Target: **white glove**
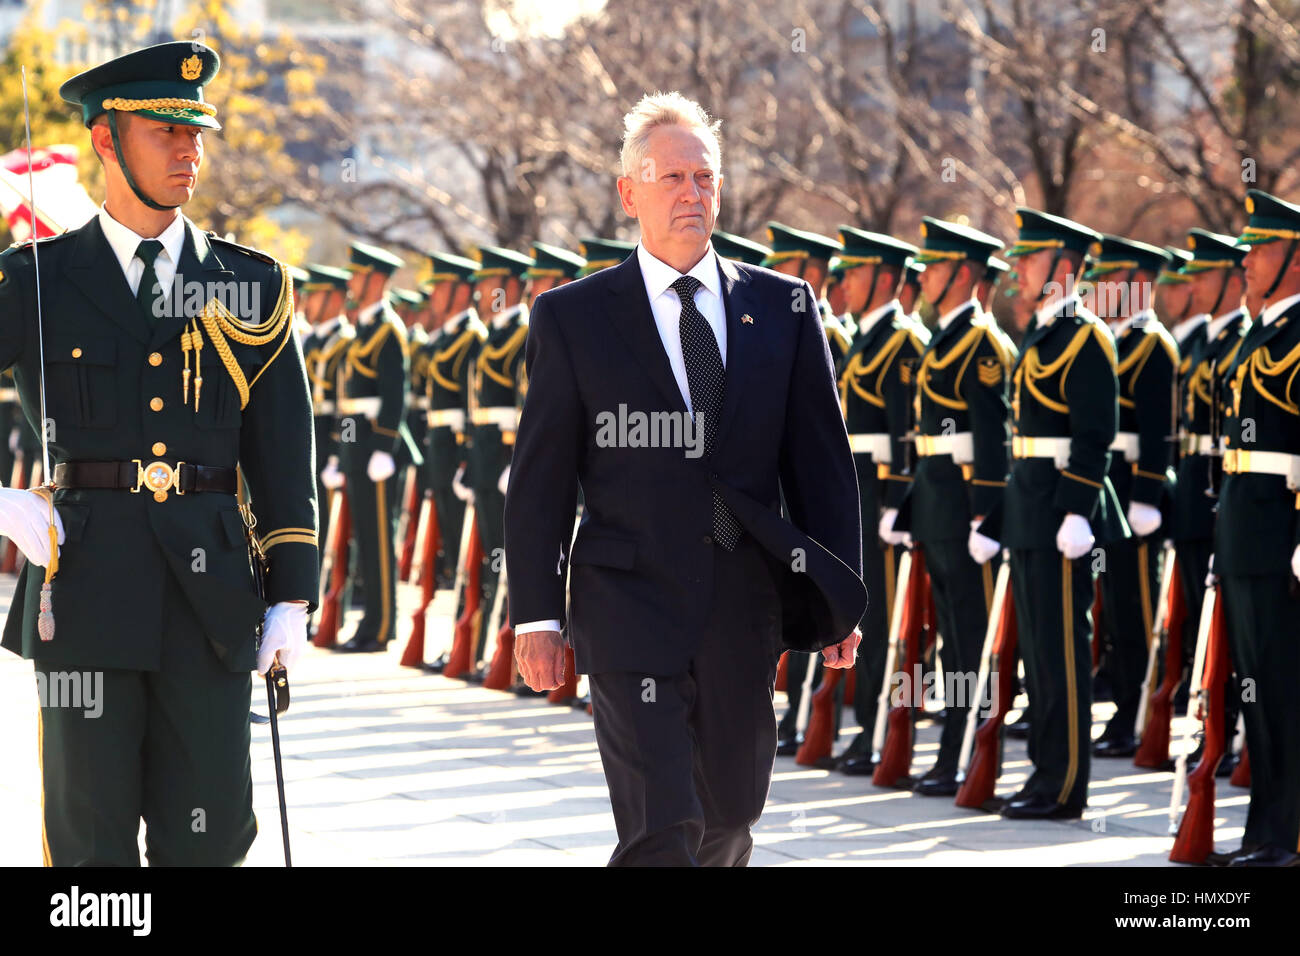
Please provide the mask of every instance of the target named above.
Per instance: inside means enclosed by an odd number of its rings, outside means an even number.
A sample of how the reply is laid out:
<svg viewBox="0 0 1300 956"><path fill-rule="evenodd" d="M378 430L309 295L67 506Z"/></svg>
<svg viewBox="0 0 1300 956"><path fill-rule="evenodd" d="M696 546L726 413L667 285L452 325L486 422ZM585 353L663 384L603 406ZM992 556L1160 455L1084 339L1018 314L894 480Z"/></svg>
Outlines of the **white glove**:
<svg viewBox="0 0 1300 956"><path fill-rule="evenodd" d="M1087 520L1080 515L1068 513L1063 520L1056 536L1056 545L1064 556L1072 560L1081 557L1091 549L1095 540Z"/></svg>
<svg viewBox="0 0 1300 956"><path fill-rule="evenodd" d="M8 439L8 445L9 449L12 453L17 454L19 449L20 433L19 428L13 428L10 433Z"/></svg>
<svg viewBox="0 0 1300 956"><path fill-rule="evenodd" d="M396 467L393 457L387 452L377 450L372 453L367 465L367 474L371 481L378 483L386 480L395 473Z"/></svg>
<svg viewBox="0 0 1300 956"><path fill-rule="evenodd" d="M1293 553L1291 561L1291 566L1293 574L1298 578L1300 578L1300 545L1298 545Z"/></svg>
<svg viewBox="0 0 1300 956"><path fill-rule="evenodd" d="M474 499L474 494L472 490L465 486L462 482L466 467L463 463L458 469L453 478L453 492L459 499L467 503L472 503Z"/></svg>
<svg viewBox="0 0 1300 956"><path fill-rule="evenodd" d="M1132 530L1137 537L1146 537L1153 533L1160 526L1162 519L1159 509L1147 504L1134 501L1130 503L1127 513L1128 522Z"/></svg>
<svg viewBox="0 0 1300 956"><path fill-rule="evenodd" d="M47 567L51 558L48 533L50 507L47 500L33 491L0 488L0 535L12 540L31 565L42 567ZM65 541L65 534L57 506L54 510L54 519L59 545Z"/></svg>
<svg viewBox="0 0 1300 956"><path fill-rule="evenodd" d="M907 532L894 532L893 527L898 512L896 508L890 508L883 511L879 520L878 529L879 536L887 545L911 545L911 535Z"/></svg>
<svg viewBox="0 0 1300 956"><path fill-rule="evenodd" d="M338 460L337 456L332 455L328 458L326 466L322 469L320 477L321 482L324 487L329 490L336 490L344 484L344 477L338 466Z"/></svg>
<svg viewBox="0 0 1300 956"><path fill-rule="evenodd" d="M510 465L507 465L498 480L498 489L503 495L507 493L510 473Z"/></svg>
<svg viewBox="0 0 1300 956"><path fill-rule="evenodd" d="M258 654L257 667L259 675L265 675L272 665L277 651L281 665L291 671L301 656L307 644L307 604L303 602L279 602L268 608L264 617L262 644Z"/></svg>
<svg viewBox="0 0 1300 956"><path fill-rule="evenodd" d="M979 519L972 519L968 539L968 551L973 560L978 564L983 565L1000 551L1000 542L980 533L977 529L980 523Z"/></svg>

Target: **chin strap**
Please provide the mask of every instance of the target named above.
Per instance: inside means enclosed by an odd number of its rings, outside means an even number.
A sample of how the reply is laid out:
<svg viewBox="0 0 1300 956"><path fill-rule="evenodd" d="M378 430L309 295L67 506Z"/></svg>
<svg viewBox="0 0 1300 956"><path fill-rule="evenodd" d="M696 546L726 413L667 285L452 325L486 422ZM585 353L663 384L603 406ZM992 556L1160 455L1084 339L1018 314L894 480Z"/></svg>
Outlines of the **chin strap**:
<svg viewBox="0 0 1300 956"><path fill-rule="evenodd" d="M121 147L118 126L116 120L116 110L108 110L107 112L112 141L119 166L127 183L139 200L151 209L163 211L179 208L180 204L170 206L159 204L145 194L138 186L129 170Z"/></svg>
<svg viewBox="0 0 1300 956"><path fill-rule="evenodd" d="M1273 295L1281 283L1299 244L1300 239L1292 238L1289 242L1288 250L1281 263L1275 278L1260 300L1266 303Z"/></svg>
<svg viewBox="0 0 1300 956"><path fill-rule="evenodd" d="M1064 247L1059 246L1055 248L1052 260L1049 269L1048 278L1036 296L1034 304L1034 310L1035 312L1046 295L1048 287L1052 284L1056 269L1060 262Z"/></svg>
<svg viewBox="0 0 1300 956"><path fill-rule="evenodd" d="M951 271L949 277L940 293L937 297L934 303L936 311L940 308L940 303L942 303L950 290L959 272L961 267L967 260L962 259L960 260L950 260L954 262L954 267Z"/></svg>

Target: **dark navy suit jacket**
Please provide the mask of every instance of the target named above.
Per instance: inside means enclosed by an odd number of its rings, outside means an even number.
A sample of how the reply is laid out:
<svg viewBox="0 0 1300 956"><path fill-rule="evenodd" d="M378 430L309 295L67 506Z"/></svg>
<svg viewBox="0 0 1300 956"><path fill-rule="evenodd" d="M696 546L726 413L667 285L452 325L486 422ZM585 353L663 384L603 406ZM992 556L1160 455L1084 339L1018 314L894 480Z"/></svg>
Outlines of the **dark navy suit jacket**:
<svg viewBox="0 0 1300 956"><path fill-rule="evenodd" d="M861 530L857 481L816 298L807 284L775 272L718 258L727 323L726 392L712 455L691 458L682 447L612 447L599 426L620 411L688 413L655 324L636 254L623 263L540 295L531 313L526 358L529 386L516 439L504 515L510 615L515 623L554 619L563 621L581 673L626 670L670 674L686 669L708 618L715 561L723 554L712 540L712 489L716 487L740 522L766 552L773 575L753 582L754 601L771 603L775 589L781 606L780 640L756 633L755 650L771 654L774 643L811 651L845 639L858 621L867 600L861 578ZM584 501L584 517L569 555L579 482ZM571 563L570 606L566 615L566 575Z"/></svg>

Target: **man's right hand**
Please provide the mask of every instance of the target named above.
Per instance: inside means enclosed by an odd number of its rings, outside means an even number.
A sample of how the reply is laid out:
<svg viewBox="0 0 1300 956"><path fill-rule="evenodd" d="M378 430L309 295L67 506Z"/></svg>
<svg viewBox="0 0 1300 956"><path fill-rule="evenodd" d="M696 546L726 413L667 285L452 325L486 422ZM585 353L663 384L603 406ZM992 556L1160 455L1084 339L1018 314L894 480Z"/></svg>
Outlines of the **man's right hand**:
<svg viewBox="0 0 1300 956"><path fill-rule="evenodd" d="M561 686L565 678L565 663L564 644L559 631L531 631L521 635L516 635L514 651L518 671L530 689L537 691L551 690Z"/></svg>
<svg viewBox="0 0 1300 956"><path fill-rule="evenodd" d="M19 489L0 488L0 535L11 539L31 564L40 567L47 567L51 559L49 539L50 505L47 499L31 491ZM57 506L54 510L54 521L59 545L65 541L65 534Z"/></svg>

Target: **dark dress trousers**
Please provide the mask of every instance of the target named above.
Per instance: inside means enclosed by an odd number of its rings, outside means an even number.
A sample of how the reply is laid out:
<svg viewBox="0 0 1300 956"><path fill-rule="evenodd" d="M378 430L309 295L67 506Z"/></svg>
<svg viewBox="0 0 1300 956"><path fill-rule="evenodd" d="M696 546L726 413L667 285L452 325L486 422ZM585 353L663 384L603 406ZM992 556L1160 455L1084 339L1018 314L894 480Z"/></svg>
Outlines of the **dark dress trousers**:
<svg viewBox="0 0 1300 956"><path fill-rule="evenodd" d="M776 746L771 687L782 646L810 652L840 641L853 630L864 610L858 487L816 299L806 284L764 269L717 259L727 328L726 387L712 454L691 456L685 447L634 447L634 432L613 443L600 425L621 409L686 421L686 406L656 327L636 254L621 264L541 295L532 310L526 356L529 385L516 442L504 517L511 621L562 620L580 672L590 674L596 729L620 839L611 864L744 865L752 847L749 830L765 803ZM734 552L713 543L714 490L745 530ZM584 497L583 519L569 554L579 484ZM783 493L790 520L779 513Z"/></svg>

